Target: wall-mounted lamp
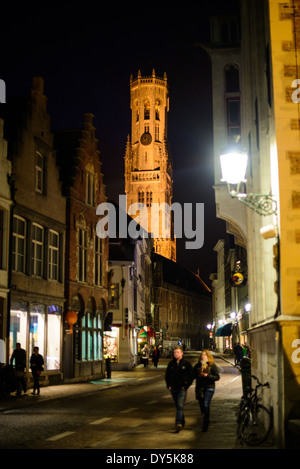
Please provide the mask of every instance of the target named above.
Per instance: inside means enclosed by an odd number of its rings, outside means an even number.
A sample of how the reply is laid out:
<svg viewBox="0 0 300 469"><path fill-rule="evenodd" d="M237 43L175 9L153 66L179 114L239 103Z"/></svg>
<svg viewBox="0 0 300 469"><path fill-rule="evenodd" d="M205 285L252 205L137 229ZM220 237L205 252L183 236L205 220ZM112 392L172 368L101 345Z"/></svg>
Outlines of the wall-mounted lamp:
<svg viewBox="0 0 300 469"><path fill-rule="evenodd" d="M236 198L243 203L252 209L260 215L271 215L277 213L277 201L269 194L252 194L240 193L240 189L241 183L246 182L245 178L247 166L248 157L247 153L239 151L235 149L235 150L224 153L220 155L220 159L222 175L221 181L226 182L228 187L228 191L232 198Z"/></svg>

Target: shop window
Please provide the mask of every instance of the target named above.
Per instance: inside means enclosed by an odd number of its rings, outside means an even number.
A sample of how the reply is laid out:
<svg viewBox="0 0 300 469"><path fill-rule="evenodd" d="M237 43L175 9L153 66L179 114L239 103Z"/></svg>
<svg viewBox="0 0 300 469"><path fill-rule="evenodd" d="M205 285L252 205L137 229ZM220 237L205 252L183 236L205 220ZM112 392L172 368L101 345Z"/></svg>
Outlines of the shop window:
<svg viewBox="0 0 300 469"><path fill-rule="evenodd" d="M15 343L20 343L22 348L26 349L26 345L27 343L26 338L27 322L27 318L28 304L22 301L11 301L10 320L10 330L9 345L10 347L9 354L10 357L17 344Z"/></svg>
<svg viewBox="0 0 300 469"><path fill-rule="evenodd" d="M112 326L112 330L104 332L103 342L103 346L105 353L105 355L110 357L112 362L118 362L118 352L119 346L118 348L119 329Z"/></svg>
<svg viewBox="0 0 300 469"><path fill-rule="evenodd" d="M47 336L47 349L46 362L47 370L57 370L61 368L60 352L61 348L61 319L62 311L60 306L54 305L48 306L48 313Z"/></svg>
<svg viewBox="0 0 300 469"><path fill-rule="evenodd" d="M81 357L82 361L87 361L98 360L102 359L102 324L101 313L96 313L88 312L82 316L81 323L81 348L82 352Z"/></svg>
<svg viewBox="0 0 300 469"><path fill-rule="evenodd" d="M44 356L45 354L44 346L45 338L45 306L40 304L32 304L30 308L30 313L29 336L29 357L32 355L34 346L39 348L39 353Z"/></svg>
<svg viewBox="0 0 300 469"><path fill-rule="evenodd" d="M13 221L13 226L12 255L12 269L19 272L25 273L25 257L26 235L26 220L18 216L14 216Z"/></svg>

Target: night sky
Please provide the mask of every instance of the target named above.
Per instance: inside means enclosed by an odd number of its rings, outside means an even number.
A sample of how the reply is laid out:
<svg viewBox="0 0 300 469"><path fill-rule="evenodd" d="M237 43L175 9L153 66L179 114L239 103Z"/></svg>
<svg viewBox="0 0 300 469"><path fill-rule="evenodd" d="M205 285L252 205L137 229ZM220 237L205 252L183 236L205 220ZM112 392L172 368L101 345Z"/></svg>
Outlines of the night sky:
<svg viewBox="0 0 300 469"><path fill-rule="evenodd" d="M183 242L177 242L177 262L195 272L199 269L201 277L210 285L209 274L216 271L216 254L212 248L225 233L225 222L217 219L213 187L213 175L211 85L211 74L209 57L196 43L207 41L209 34L208 16L228 9L232 1L218 1L210 2L193 2L190 7L175 7L173 3L147 3L147 7L141 2L122 3L108 2L109 7L102 2L32 2L2 7L0 38L1 49L0 78L5 80L7 97L29 94L33 76L42 76L45 81L45 93L48 98L48 109L53 129L81 128L83 124L83 114L87 112L93 113L108 198L118 201L118 195L124 193L124 156L127 137L130 132L130 75L137 76L138 70L145 76L151 75L154 67L157 76L162 77L166 71L170 93L170 110L168 116L168 141L173 161L174 202L205 203L205 233L204 246L198 251L184 249ZM151 5L157 6L155 12L150 9Z"/></svg>

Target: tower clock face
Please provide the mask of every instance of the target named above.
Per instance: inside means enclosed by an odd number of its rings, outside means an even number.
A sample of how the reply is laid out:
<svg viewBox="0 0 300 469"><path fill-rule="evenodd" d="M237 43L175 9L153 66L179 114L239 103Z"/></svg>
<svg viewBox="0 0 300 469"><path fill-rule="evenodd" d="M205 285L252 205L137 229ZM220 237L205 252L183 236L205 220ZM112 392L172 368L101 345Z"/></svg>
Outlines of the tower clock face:
<svg viewBox="0 0 300 469"><path fill-rule="evenodd" d="M151 143L152 139L151 135L152 134L144 132L146 133L143 133L140 139L141 143L144 145L149 145Z"/></svg>

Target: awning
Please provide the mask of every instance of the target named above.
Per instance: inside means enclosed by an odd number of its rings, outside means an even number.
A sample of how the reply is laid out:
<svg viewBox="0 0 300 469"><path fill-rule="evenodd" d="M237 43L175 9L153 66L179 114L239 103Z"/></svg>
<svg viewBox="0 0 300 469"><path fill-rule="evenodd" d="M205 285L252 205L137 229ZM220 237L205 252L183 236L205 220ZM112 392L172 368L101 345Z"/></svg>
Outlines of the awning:
<svg viewBox="0 0 300 469"><path fill-rule="evenodd" d="M139 339L140 338L145 337L155 337L155 333L153 328L148 326L143 326L140 330L138 334Z"/></svg>
<svg viewBox="0 0 300 469"><path fill-rule="evenodd" d="M218 337L222 336L224 337L233 335L232 334L232 323L229 323L219 327L217 330L215 335Z"/></svg>

